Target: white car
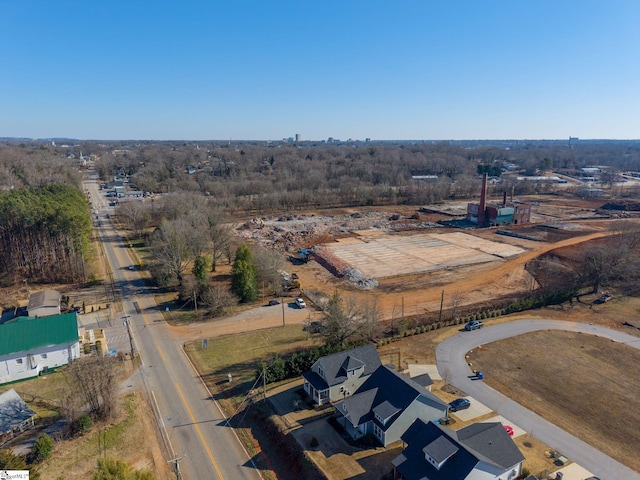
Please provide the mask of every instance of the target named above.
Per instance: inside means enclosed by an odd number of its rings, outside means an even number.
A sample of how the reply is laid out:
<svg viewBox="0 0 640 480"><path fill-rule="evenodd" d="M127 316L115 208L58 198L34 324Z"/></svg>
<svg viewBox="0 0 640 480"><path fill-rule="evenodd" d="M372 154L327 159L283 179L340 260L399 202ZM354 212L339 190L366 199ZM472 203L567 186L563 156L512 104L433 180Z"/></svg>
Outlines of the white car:
<svg viewBox="0 0 640 480"><path fill-rule="evenodd" d="M299 308L306 308L306 305L305 300L299 297L295 299L295 303L298 307Z"/></svg>

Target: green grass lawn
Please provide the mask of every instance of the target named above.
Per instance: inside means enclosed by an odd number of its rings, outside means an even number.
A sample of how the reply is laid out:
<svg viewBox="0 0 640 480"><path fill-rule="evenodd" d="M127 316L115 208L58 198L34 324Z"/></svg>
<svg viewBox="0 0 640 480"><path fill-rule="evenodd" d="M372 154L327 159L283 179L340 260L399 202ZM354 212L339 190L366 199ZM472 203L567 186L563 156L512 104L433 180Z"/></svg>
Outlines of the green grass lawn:
<svg viewBox="0 0 640 480"><path fill-rule="evenodd" d="M313 338L309 338L300 325L289 325L285 327L280 327L209 339L207 348L202 349L202 342L197 342L186 345L185 350L194 363L214 395L222 394L224 398L244 396L254 383L256 369L262 361L270 361L277 356L282 356L299 349L310 348L321 345L320 341ZM232 382L228 383L228 374L232 375Z"/></svg>

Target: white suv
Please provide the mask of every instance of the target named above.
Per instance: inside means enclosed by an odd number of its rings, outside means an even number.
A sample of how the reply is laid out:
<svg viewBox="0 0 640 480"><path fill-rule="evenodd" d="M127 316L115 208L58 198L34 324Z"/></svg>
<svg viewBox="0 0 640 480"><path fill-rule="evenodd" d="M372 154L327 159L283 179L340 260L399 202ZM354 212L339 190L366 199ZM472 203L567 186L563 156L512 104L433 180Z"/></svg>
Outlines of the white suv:
<svg viewBox="0 0 640 480"><path fill-rule="evenodd" d="M295 303L298 307L302 309L302 308L306 308L306 305L305 300L299 297L295 299Z"/></svg>

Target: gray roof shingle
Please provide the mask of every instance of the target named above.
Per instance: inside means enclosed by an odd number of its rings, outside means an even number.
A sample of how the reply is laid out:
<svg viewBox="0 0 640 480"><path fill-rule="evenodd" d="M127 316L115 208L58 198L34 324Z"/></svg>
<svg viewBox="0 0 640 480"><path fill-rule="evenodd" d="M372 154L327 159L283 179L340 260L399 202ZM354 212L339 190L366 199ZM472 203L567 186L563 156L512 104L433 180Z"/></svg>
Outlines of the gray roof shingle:
<svg viewBox="0 0 640 480"><path fill-rule="evenodd" d="M35 411L31 410L14 389L11 389L6 392L0 394L0 433L6 433L11 431L22 423L35 415Z"/></svg>
<svg viewBox="0 0 640 480"><path fill-rule="evenodd" d="M347 368L357 368L357 366L364 366L364 375L371 375L381 364L380 359L377 351L375 345L371 344L363 346L319 358L314 364L312 368L318 366L322 369L326 381L329 387L341 384L347 379Z"/></svg>
<svg viewBox="0 0 640 480"><path fill-rule="evenodd" d="M432 422L426 423L418 418L402 437L407 446L401 455L395 458L393 463L406 480L441 480L464 479L480 461L495 465L505 471L523 461L524 457L500 423L483 423L473 424L460 430L455 431ZM459 449L449 457L439 471L426 460L424 454L425 448L440 438L445 439Z"/></svg>
<svg viewBox="0 0 640 480"><path fill-rule="evenodd" d="M360 425L370 420L374 413L382 412L381 417L387 419L402 412L420 396L426 397L433 403L442 407L443 412L448 408L448 404L444 402L405 375L397 372L389 366L380 366L358 389L353 395L335 404L338 409L355 426ZM382 428L386 430L393 422L387 422ZM396 412L388 416L392 411Z"/></svg>

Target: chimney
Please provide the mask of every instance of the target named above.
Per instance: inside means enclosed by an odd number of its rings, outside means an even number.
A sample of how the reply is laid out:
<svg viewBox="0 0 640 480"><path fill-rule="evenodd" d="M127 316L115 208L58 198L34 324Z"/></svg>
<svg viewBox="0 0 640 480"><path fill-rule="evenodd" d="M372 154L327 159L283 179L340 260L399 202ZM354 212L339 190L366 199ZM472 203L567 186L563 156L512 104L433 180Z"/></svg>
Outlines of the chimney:
<svg viewBox="0 0 640 480"><path fill-rule="evenodd" d="M483 227L485 220L486 199L487 179L487 173L483 174L482 185L481 196L479 205L478 220L478 227Z"/></svg>

